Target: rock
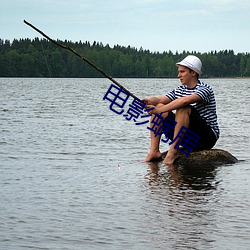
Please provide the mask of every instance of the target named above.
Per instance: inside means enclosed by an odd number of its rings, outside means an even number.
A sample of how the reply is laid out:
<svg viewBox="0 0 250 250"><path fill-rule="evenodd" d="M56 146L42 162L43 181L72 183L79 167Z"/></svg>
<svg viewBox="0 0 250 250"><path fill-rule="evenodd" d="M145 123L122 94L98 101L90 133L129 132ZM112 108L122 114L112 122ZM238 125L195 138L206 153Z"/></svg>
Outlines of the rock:
<svg viewBox="0 0 250 250"><path fill-rule="evenodd" d="M196 151L192 151L187 157L185 154L181 153L180 152L179 157L174 163L174 165L211 165L216 166L226 164L232 164L238 162L237 158L233 156L233 155L226 151L221 149L209 149L211 150ZM166 156L167 152L166 152L162 154L163 159Z"/></svg>

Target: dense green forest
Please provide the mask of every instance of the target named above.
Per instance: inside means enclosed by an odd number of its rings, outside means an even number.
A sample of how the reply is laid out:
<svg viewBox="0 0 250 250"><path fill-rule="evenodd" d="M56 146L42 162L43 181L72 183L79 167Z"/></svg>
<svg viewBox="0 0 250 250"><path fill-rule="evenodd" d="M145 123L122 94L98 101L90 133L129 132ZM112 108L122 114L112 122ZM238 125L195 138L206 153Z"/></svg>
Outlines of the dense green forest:
<svg viewBox="0 0 250 250"><path fill-rule="evenodd" d="M170 51L161 53L157 52L151 52L148 50L134 48L130 46L126 47L118 45L111 47L98 42L91 44L88 41L84 42L58 41L74 49L79 53L83 55L108 74L114 77L177 77L177 70L175 63L179 61L189 54L197 55L203 61L203 77L250 77L250 53L241 53L235 54L233 50L214 51L203 53L192 51L174 52ZM0 39L0 77L83 77L101 77L100 73L98 72L72 53L57 46L45 39L36 39L14 39L13 41Z"/></svg>

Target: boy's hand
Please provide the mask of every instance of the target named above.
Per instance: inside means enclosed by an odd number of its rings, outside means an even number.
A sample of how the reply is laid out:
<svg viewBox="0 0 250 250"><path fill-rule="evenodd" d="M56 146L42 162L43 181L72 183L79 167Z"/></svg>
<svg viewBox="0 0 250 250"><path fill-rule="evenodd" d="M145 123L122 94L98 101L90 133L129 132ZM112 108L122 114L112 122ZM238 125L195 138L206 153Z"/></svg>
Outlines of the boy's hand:
<svg viewBox="0 0 250 250"><path fill-rule="evenodd" d="M149 98L143 98L141 101L145 102L147 106L149 103Z"/></svg>
<svg viewBox="0 0 250 250"><path fill-rule="evenodd" d="M146 105L146 109L150 109L148 112L148 114L160 114L161 112L160 113L159 108L157 108L153 105Z"/></svg>

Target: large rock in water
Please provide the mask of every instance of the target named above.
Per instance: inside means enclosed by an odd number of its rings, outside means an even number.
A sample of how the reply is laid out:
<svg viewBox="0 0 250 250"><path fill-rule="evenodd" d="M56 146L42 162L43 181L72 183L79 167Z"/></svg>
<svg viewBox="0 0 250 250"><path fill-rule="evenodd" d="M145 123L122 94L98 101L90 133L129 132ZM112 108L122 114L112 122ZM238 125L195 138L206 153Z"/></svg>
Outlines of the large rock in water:
<svg viewBox="0 0 250 250"><path fill-rule="evenodd" d="M226 151L221 149L209 149L211 150L196 151L192 151L187 157L185 154L181 153L180 152L179 156L174 163L174 165L212 165L214 166L226 164L232 164L238 162L237 158L233 156L233 155ZM166 152L162 154L163 159L166 156L167 152Z"/></svg>

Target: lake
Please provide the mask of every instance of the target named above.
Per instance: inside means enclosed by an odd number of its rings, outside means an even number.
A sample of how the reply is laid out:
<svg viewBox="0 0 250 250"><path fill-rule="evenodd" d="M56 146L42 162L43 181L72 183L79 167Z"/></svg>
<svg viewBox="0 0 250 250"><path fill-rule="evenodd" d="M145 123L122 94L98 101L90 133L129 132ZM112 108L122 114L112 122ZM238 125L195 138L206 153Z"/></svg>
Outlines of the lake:
<svg viewBox="0 0 250 250"><path fill-rule="evenodd" d="M200 167L192 166L186 168L168 167L159 163L151 164L142 162L149 149L149 132L147 125L135 125L133 120L129 121L110 110L110 101L102 100L111 83L108 79L46 79L0 78L0 129L1 133L0 148L0 249L132 249L250 249L250 151L250 79L205 79L204 81L212 86L216 96L218 117L221 135L215 147L226 150L239 159L238 163L230 165ZM116 79L138 97L162 95L179 85L178 79ZM124 109L126 111L132 100L130 96ZM167 150L169 146L163 143L161 147L162 151Z"/></svg>

